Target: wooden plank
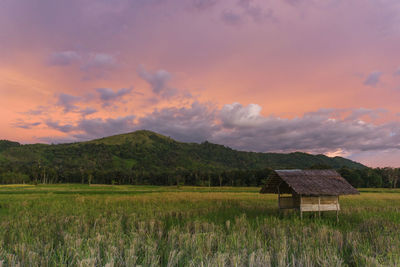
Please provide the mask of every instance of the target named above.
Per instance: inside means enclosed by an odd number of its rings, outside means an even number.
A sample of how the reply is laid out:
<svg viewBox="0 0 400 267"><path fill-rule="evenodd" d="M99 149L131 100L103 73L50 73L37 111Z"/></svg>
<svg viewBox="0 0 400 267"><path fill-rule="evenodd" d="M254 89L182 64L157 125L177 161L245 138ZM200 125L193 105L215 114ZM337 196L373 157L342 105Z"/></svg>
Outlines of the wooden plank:
<svg viewBox="0 0 400 267"><path fill-rule="evenodd" d="M320 199L320 203L323 204L336 204L337 202L337 196L321 196Z"/></svg>
<svg viewBox="0 0 400 267"><path fill-rule="evenodd" d="M318 204L318 197L313 197L307 196L309 197L302 197L302 203L307 204Z"/></svg>
<svg viewBox="0 0 400 267"><path fill-rule="evenodd" d="M339 204L320 204L322 205L314 204L301 204L301 208L300 206L301 211L333 211L340 210L340 208Z"/></svg>
<svg viewBox="0 0 400 267"><path fill-rule="evenodd" d="M302 197L302 202L305 204L319 204L317 203L324 204L336 204L337 202L337 196L309 196L305 197Z"/></svg>

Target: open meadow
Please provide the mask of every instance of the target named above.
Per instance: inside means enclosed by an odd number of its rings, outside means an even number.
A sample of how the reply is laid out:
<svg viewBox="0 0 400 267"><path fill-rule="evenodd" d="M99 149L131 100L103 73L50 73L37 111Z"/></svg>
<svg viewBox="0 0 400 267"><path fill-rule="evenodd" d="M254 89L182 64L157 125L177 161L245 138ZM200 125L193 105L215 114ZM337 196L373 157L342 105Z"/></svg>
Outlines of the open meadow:
<svg viewBox="0 0 400 267"><path fill-rule="evenodd" d="M0 186L0 266L160 266L377 266L400 266L400 190L378 189L361 189L361 195L341 197L340 223L336 223L335 212L325 213L319 218L307 213L301 221L297 213L290 211L280 214L277 208L277 195L260 195L257 188L223 187L180 187L81 185L20 185Z"/></svg>

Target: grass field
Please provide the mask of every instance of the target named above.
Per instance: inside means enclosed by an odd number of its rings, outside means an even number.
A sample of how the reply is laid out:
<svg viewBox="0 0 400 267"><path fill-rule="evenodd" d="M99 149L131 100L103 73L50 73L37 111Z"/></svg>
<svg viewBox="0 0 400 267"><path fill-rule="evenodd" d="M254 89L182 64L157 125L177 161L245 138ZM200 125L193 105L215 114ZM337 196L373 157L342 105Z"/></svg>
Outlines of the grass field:
<svg viewBox="0 0 400 267"><path fill-rule="evenodd" d="M321 219L307 214L301 222L296 212L278 213L276 195L258 195L259 188L221 188L133 186L75 185L40 185L0 186L0 266L160 266L377 266L400 266L400 190L364 189L359 196L341 197L340 223L336 223L335 213L325 213Z"/></svg>

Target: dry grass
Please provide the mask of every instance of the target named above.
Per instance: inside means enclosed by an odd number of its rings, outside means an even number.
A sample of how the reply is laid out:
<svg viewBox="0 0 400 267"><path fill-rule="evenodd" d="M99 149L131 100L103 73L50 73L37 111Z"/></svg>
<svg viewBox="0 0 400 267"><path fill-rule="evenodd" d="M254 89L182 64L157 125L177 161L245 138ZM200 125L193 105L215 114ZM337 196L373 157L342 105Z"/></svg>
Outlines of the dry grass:
<svg viewBox="0 0 400 267"><path fill-rule="evenodd" d="M185 187L178 189L171 187L134 187L130 186L110 187L106 192L103 186L95 192L87 187L76 185L61 186L37 186L35 190L18 188L0 190L0 266L160 266L375 266L400 266L400 193L386 190L341 198L342 211L340 223L336 224L334 213L327 213L320 219L309 215L301 222L297 214L292 212L282 215L277 211L276 195L259 195L256 188L203 188Z"/></svg>

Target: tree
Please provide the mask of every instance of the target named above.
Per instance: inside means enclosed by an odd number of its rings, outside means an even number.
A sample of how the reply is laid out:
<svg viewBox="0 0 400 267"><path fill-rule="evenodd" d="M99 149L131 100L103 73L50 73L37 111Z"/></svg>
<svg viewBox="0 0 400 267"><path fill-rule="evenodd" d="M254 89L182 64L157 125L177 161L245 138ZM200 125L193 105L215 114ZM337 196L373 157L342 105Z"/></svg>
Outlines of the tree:
<svg viewBox="0 0 400 267"><path fill-rule="evenodd" d="M368 177L368 185L369 187L373 187L377 188L382 186L382 177L376 173L376 172L372 170L369 174Z"/></svg>
<svg viewBox="0 0 400 267"><path fill-rule="evenodd" d="M383 169L386 176L387 176L388 180L389 183L391 188L396 188L400 177L400 169L390 168L391 167L387 167Z"/></svg>

